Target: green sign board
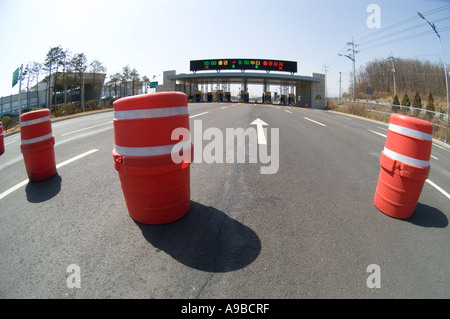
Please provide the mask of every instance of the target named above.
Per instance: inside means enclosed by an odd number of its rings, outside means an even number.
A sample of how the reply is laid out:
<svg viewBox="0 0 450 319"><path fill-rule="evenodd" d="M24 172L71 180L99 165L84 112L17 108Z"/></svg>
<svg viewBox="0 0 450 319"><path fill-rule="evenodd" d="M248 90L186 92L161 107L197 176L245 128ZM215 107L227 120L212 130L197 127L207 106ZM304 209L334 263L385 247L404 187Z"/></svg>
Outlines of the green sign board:
<svg viewBox="0 0 450 319"><path fill-rule="evenodd" d="M150 88L156 88L157 84L158 86L158 81L154 81L156 82L150 82Z"/></svg>
<svg viewBox="0 0 450 319"><path fill-rule="evenodd" d="M12 83L12 87L13 87L17 84L19 76L19 68L18 68L14 71L13 76Z"/></svg>

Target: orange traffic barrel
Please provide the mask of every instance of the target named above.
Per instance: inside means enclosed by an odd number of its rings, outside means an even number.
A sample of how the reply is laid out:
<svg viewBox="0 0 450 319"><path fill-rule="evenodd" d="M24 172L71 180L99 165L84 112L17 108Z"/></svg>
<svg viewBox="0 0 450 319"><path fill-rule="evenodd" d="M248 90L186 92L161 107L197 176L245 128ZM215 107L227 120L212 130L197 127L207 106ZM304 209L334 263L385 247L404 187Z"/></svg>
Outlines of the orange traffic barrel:
<svg viewBox="0 0 450 319"><path fill-rule="evenodd" d="M50 112L47 108L39 110L28 112L21 115L20 120L21 148L27 173L30 181L34 182L38 182L46 180L57 174L56 168L54 148L55 141L52 132L50 117Z"/></svg>
<svg viewBox="0 0 450 319"><path fill-rule="evenodd" d="M186 94L179 92L163 92L122 98L113 102L114 112L114 148L112 152L115 169L118 171L121 187L130 217L139 222L147 224L163 224L175 221L186 215L190 207L190 163L192 158L193 148L190 140L189 127L189 118ZM172 139L173 133L178 128L187 132L186 136L175 134L176 138ZM176 161L172 160L173 151L182 159Z"/></svg>
<svg viewBox="0 0 450 319"><path fill-rule="evenodd" d="M374 198L374 204L379 210L389 216L400 219L406 219L412 216L423 188L424 183L428 177L430 169L430 162L432 143L432 124L426 121L404 115L396 114L391 114L384 150L381 153L380 161L381 167L377 186Z"/></svg>
<svg viewBox="0 0 450 319"><path fill-rule="evenodd" d="M5 148L4 147L4 137L2 125L2 123L0 120L0 155L4 153Z"/></svg>

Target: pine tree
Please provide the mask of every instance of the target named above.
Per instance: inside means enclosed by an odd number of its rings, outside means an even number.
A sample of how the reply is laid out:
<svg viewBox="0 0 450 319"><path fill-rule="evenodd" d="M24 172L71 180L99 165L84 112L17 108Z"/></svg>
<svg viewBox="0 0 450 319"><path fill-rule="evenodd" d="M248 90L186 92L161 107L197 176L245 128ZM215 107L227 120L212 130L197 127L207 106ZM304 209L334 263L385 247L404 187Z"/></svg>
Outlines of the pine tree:
<svg viewBox="0 0 450 319"><path fill-rule="evenodd" d="M428 100L426 105L426 109L431 111L435 111L434 99L431 93L430 93L428 97Z"/></svg>
<svg viewBox="0 0 450 319"><path fill-rule="evenodd" d="M408 108L411 104L410 105L410 100L407 94L405 92L405 94L402 100L401 105L403 106L407 106ZM409 109L406 109L406 111L409 111Z"/></svg>
<svg viewBox="0 0 450 319"><path fill-rule="evenodd" d="M416 90L416 93L413 99L413 102L412 107L414 107L414 116L419 116L419 112L421 111L417 110L422 108L421 101L421 99L419 94Z"/></svg>
<svg viewBox="0 0 450 319"><path fill-rule="evenodd" d="M392 103L393 104L392 107L392 111L396 113L397 112L398 112L399 107L400 103L397 95L395 95L395 96Z"/></svg>
<svg viewBox="0 0 450 319"><path fill-rule="evenodd" d="M430 93L428 97L428 98L426 106L426 110L431 111L435 111L434 100L434 99L431 93ZM432 120L434 114L430 112L426 112L426 116L427 120L431 121L431 118Z"/></svg>
<svg viewBox="0 0 450 319"><path fill-rule="evenodd" d="M417 91L413 99L413 105L411 105L415 108L422 108L420 95L419 94Z"/></svg>

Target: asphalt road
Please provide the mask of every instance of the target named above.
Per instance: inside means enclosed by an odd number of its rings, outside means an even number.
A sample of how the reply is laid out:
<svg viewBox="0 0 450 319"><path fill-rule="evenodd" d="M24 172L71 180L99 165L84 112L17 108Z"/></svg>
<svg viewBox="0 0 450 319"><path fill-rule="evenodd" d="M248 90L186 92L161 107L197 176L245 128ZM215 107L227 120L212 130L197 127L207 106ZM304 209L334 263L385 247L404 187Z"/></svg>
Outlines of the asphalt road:
<svg viewBox="0 0 450 319"><path fill-rule="evenodd" d="M212 127L223 133L224 155L208 152L217 158L216 163L208 163L202 158L191 164L191 209L185 217L171 224L155 226L139 224L129 217L112 159L113 140L112 111L55 122L52 127L56 142L55 150L58 175L45 182L29 184L20 150L20 135L5 137L6 152L0 157L0 298L324 298L450 298L450 231L448 225L450 214L450 150L438 144L433 145L430 175L413 216L407 220L396 220L378 211L372 202L380 170L379 157L384 145L388 125L327 111L264 105L205 103L189 105L191 131L205 132ZM225 153L227 128L257 128L251 123L258 118L265 122L268 156L276 139L275 128L279 129L279 162L276 166L274 154L270 162L277 171L273 174L261 174L261 167L269 167L268 161L251 163L247 152L245 163L237 163L237 157ZM379 289L367 286L373 275L370 265L379 266ZM207 154L212 141L202 136L203 150ZM79 273L80 282L71 281Z"/></svg>

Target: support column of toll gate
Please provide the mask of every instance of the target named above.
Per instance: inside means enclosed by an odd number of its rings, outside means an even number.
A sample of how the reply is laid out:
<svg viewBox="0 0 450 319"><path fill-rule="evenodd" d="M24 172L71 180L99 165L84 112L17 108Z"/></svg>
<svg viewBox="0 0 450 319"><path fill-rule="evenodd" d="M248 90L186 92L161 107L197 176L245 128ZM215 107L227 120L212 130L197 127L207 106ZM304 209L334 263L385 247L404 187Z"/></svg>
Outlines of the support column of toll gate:
<svg viewBox="0 0 450 319"><path fill-rule="evenodd" d="M123 194L130 216L136 221L147 224L160 224L169 223L179 219L188 212L190 205L190 164L193 157L193 149L190 139L183 135L181 139L177 132L189 132L189 118L186 94L179 92L164 92L123 98L114 102L114 140L115 146L112 152L114 165L118 172ZM174 153L181 158L179 162L173 160ZM181 154L178 154L179 149L174 146L181 146Z"/></svg>
<svg viewBox="0 0 450 319"><path fill-rule="evenodd" d="M390 120L384 149L381 153L380 161L381 167L377 186L374 198L374 204L380 211L391 217L402 219L406 219L412 216L419 199L425 181L428 177L430 169L430 162L432 143L432 135L433 129L432 124L426 121L404 115L392 114Z"/></svg>
<svg viewBox="0 0 450 319"><path fill-rule="evenodd" d="M48 109L42 109L25 113L20 116L21 151L22 152L27 173L30 181L34 182L38 182L46 180L54 176L57 172L56 168L54 146L55 142L51 127L50 112Z"/></svg>

